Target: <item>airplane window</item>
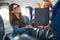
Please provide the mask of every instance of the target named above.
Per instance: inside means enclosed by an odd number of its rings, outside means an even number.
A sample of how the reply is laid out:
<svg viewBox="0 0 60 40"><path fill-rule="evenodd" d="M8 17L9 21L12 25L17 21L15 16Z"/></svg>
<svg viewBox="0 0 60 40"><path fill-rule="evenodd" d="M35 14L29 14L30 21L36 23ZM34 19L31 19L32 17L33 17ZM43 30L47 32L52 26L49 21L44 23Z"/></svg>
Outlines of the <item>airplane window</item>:
<svg viewBox="0 0 60 40"><path fill-rule="evenodd" d="M30 21L30 13L28 8L22 7L21 6L21 11L23 16L27 16L29 19Z"/></svg>

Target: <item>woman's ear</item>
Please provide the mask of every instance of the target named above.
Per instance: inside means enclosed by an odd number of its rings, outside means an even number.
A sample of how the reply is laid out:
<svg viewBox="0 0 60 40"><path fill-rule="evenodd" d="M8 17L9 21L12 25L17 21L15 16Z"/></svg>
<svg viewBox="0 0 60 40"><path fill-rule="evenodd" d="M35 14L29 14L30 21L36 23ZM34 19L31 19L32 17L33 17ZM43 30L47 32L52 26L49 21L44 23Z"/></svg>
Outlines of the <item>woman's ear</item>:
<svg viewBox="0 0 60 40"><path fill-rule="evenodd" d="M14 13L14 11L10 11L13 13Z"/></svg>

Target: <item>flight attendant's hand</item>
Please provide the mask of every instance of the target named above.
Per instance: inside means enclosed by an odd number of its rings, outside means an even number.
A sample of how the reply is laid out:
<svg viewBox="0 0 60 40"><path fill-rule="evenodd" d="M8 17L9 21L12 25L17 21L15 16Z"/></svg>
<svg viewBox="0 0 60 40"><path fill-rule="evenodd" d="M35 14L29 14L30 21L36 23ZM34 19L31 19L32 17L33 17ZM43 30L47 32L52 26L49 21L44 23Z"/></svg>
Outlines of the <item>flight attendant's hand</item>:
<svg viewBox="0 0 60 40"><path fill-rule="evenodd" d="M48 25L43 27L46 29L49 29L50 27L50 25Z"/></svg>

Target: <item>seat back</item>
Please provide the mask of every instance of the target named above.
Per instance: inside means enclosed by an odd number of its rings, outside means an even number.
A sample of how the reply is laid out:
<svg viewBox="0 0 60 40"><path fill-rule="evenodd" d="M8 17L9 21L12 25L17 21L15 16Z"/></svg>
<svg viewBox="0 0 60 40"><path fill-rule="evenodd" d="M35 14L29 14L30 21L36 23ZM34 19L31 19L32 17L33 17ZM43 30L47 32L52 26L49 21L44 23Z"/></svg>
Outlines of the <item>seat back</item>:
<svg viewBox="0 0 60 40"><path fill-rule="evenodd" d="M0 15L0 40L3 40L3 37L5 33L4 30L4 25L2 17Z"/></svg>
<svg viewBox="0 0 60 40"><path fill-rule="evenodd" d="M54 39L55 34L53 29L51 28L47 29L49 30L39 29L37 37L37 40L54 40L55 38Z"/></svg>

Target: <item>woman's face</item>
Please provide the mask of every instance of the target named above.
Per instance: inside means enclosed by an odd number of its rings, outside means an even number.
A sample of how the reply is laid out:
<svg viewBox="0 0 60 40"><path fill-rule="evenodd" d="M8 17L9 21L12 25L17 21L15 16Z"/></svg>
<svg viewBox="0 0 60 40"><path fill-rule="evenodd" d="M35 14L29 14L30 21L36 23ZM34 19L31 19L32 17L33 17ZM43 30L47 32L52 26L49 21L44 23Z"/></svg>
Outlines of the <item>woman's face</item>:
<svg viewBox="0 0 60 40"><path fill-rule="evenodd" d="M19 14L20 12L21 14L21 10L19 6L17 5L13 5L13 13Z"/></svg>

